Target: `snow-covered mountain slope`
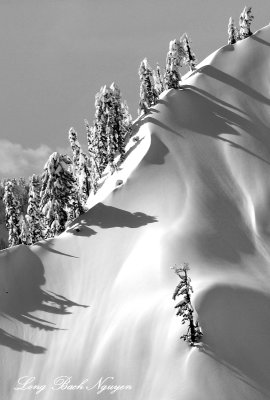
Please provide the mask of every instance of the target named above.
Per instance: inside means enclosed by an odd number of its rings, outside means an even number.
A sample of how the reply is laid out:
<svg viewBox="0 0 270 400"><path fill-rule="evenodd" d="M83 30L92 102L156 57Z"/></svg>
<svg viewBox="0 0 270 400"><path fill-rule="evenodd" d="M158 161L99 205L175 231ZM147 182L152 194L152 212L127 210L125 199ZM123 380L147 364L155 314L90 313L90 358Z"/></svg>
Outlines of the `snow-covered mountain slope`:
<svg viewBox="0 0 270 400"><path fill-rule="evenodd" d="M90 399L159 400L263 400L270 399L270 351L269 347L270 315L270 27L266 27L246 40L222 48L200 64L198 70L183 82L183 89L166 91L148 116L136 123L143 148L138 157L144 156L125 184L114 191L75 222L68 231L59 237L30 247L22 246L0 252L1 361L0 390L3 399L82 400ZM201 348L191 348L178 338L185 330L176 316L172 294L179 280L169 267L185 261L191 264L190 274L194 290L193 300L204 335ZM100 378L107 384L124 385L112 394L106 388L101 392ZM53 381L60 376L72 377L68 386ZM25 387L19 379L26 376L34 378ZM35 389L29 385L43 386Z"/></svg>

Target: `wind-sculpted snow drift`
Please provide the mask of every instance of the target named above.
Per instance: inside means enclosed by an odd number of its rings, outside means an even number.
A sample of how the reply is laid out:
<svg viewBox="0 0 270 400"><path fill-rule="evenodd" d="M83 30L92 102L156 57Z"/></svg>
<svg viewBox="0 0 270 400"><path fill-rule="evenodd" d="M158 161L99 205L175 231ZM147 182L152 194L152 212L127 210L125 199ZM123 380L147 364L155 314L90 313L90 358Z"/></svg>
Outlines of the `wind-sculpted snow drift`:
<svg viewBox="0 0 270 400"><path fill-rule="evenodd" d="M0 340L1 356L0 393L3 400L29 400L37 398L44 400L128 399L137 400L241 400L270 399L270 311L270 28L266 27L247 39L220 49L199 65L197 71L183 81L182 89L167 91L147 116L135 123L141 143L135 148L142 160L124 184L78 219L69 230L58 238L38 243L30 247L20 246L0 252L1 321ZM201 347L191 348L179 338L185 329L175 315L172 293L178 282L170 267L185 261L191 264L190 274L194 290L193 301L204 335Z"/></svg>

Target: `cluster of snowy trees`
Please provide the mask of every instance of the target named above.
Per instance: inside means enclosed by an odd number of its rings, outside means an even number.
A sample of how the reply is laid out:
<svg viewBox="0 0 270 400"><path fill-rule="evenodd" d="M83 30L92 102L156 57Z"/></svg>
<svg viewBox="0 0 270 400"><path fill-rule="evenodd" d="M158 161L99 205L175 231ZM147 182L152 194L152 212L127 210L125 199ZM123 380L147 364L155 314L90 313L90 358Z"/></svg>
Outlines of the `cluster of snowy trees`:
<svg viewBox="0 0 270 400"><path fill-rule="evenodd" d="M91 192L96 193L99 186L99 181L106 167L109 166L109 170L112 174L125 159L125 145L131 134L132 126L132 118L129 112L127 103L122 100L120 89L114 82L110 87L104 85L96 95L95 102L96 110L92 128L85 119L88 151L84 152L79 142L77 132L71 127L68 134L72 156L64 155L54 152L45 164L42 176L34 175L30 178L28 185L23 178L18 182L14 179L3 181L0 185L0 208L5 210L5 224L8 231L8 243L10 247L19 244L32 244L42 239L53 237L64 231L69 223L75 219L82 213L86 211L86 202ZM24 189L22 197L22 187Z"/></svg>
<svg viewBox="0 0 270 400"><path fill-rule="evenodd" d="M189 276L188 277L189 264L185 263L179 267L176 266L172 267L180 279L180 281L175 290L173 294L173 300L175 300L177 296L181 296L181 300L175 306L178 310L176 315L182 317L182 324L188 323L188 331L179 338L187 342L192 346L196 343L200 341L203 335L202 330L198 322L199 321L195 321L194 314L194 309L191 303L191 293L193 293L193 289L191 285L191 280Z"/></svg>
<svg viewBox="0 0 270 400"><path fill-rule="evenodd" d="M113 83L109 86L102 86L95 98L95 114L92 127L85 119L88 151L84 152L78 139L78 133L71 127L68 135L72 153L72 157L54 152L46 162L42 176L33 175L28 184L22 177L19 181L13 179L0 182L0 225L3 218L3 207L5 210L5 222L9 237L9 247L20 243L31 244L42 239L51 237L64 231L67 224L84 212L87 200L91 192L96 193L104 170L108 167L112 174L125 159L125 145L131 135L132 125L132 118L129 112L127 104L122 99L120 89ZM145 57L139 67L140 89L139 114L146 113L150 107L156 104L159 96L164 90L172 88L176 89L180 88L181 77L180 68L184 65L188 66L191 71L195 70L196 60L188 35L184 33L181 38L170 41L163 74L159 65L153 70ZM250 29L253 18L250 7L245 7L239 17L239 28L235 27L231 17L228 25L229 43L233 44L253 34ZM0 247L4 247L1 241Z"/></svg>
<svg viewBox="0 0 270 400"><path fill-rule="evenodd" d="M164 90L173 88L178 90L180 87L181 77L180 68L184 65L188 66L191 71L195 71L197 62L196 57L191 47L191 41L186 32L180 37L182 38L170 41L169 48L166 59L166 63L164 73L162 73L158 64L155 71L152 69L146 58L141 63L138 71L140 82L140 98L138 112L139 115L147 112L150 107L156 104L159 96ZM254 18L251 11L251 7L245 6L239 18L239 28L236 27L232 18L229 19L228 32L229 36L228 43L233 44L252 35L252 33L250 29L251 23Z"/></svg>
<svg viewBox="0 0 270 400"><path fill-rule="evenodd" d="M252 7L249 7L245 6L245 7L241 14L240 13L239 22L239 28L236 27L232 18L233 17L230 17L228 27L228 44L235 44L237 41L242 40L252 35L252 33L250 29L251 24L254 18L251 11Z"/></svg>
<svg viewBox="0 0 270 400"><path fill-rule="evenodd" d="M152 69L146 58L141 63L138 71L140 82L140 97L138 113L146 113L149 108L157 103L157 100L159 96L164 90L173 88L177 90L180 86L181 76L180 69L183 65L187 65L191 71L195 70L196 64L196 58L194 53L191 48L191 42L186 32L184 33L179 40L177 39L170 41L169 46L169 50L167 54L165 70L162 75L159 64L157 64L156 70L152 70Z"/></svg>
<svg viewBox="0 0 270 400"><path fill-rule="evenodd" d="M25 178L21 178L17 179L14 178L10 180L4 179L0 181L0 224L1 234L0 245L0 249L3 249L7 247L8 237L4 228L5 225L10 226L10 243L14 243L14 241L17 235L16 232L20 235L21 233L18 223L13 229L13 221L15 222L21 219L21 215L25 214L27 209L28 199L29 183ZM8 182L10 183L5 190L5 186ZM7 204L6 208L4 201L4 197ZM20 237L18 240L20 241Z"/></svg>

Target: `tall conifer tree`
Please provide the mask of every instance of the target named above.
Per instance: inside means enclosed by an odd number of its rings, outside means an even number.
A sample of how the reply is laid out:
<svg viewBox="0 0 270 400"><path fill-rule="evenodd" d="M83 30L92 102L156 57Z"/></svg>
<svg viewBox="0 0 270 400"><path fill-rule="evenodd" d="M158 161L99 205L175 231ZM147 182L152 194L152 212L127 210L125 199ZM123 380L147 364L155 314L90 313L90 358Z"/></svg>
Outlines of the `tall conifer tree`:
<svg viewBox="0 0 270 400"><path fill-rule="evenodd" d="M66 155L62 155L56 152L54 152L49 158L45 165L42 177L41 199L40 208L44 216L45 216L47 228L46 237L51 237L55 232L59 233L64 231L66 223L70 222L80 215L84 211L78 197L78 184L71 171L72 160Z"/></svg>
<svg viewBox="0 0 270 400"><path fill-rule="evenodd" d="M43 239L43 234L44 228L43 217L39 208L40 206L40 195L41 183L39 177L34 175L30 178L29 195L27 211L26 219L28 223L30 236L33 244L34 243Z"/></svg>
<svg viewBox="0 0 270 400"><path fill-rule="evenodd" d="M21 232L20 225L20 215L21 213L20 204L15 194L15 183L11 181L7 181L5 184L5 190L3 198L3 201L5 205L6 223L6 227L8 231L9 237L8 242L9 240L9 247L11 247L22 243L20 236Z"/></svg>
<svg viewBox="0 0 270 400"><path fill-rule="evenodd" d="M146 58L141 62L138 73L140 80L140 94L139 111L138 109L139 114L142 112L146 113L148 109L149 108L157 103L158 94L155 88L153 74L152 70Z"/></svg>
<svg viewBox="0 0 270 400"><path fill-rule="evenodd" d="M252 35L252 33L250 29L251 24L254 18L251 11L252 7L249 7L245 6L245 7L241 14L240 13L239 22L240 29L239 33L240 39L244 39Z"/></svg>
<svg viewBox="0 0 270 400"><path fill-rule="evenodd" d="M182 43L178 40L175 39L170 42L166 60L166 66L164 78L165 86L166 89L172 89L170 88L178 89L180 86L181 77L180 70L185 53Z"/></svg>
<svg viewBox="0 0 270 400"><path fill-rule="evenodd" d="M164 84L164 79L161 73L159 64L157 63L156 69L154 72L153 70L154 87L156 91L156 92L159 96L165 89Z"/></svg>
<svg viewBox="0 0 270 400"><path fill-rule="evenodd" d="M189 66L190 70L193 71L196 69L197 60L196 59L195 53L192 51L191 46L191 41L188 36L187 33L184 33L181 38L180 41L182 43L184 51L184 63Z"/></svg>
<svg viewBox="0 0 270 400"><path fill-rule="evenodd" d="M237 42L239 35L239 33L237 29L234 24L232 17L230 17L228 25L228 44L235 44Z"/></svg>

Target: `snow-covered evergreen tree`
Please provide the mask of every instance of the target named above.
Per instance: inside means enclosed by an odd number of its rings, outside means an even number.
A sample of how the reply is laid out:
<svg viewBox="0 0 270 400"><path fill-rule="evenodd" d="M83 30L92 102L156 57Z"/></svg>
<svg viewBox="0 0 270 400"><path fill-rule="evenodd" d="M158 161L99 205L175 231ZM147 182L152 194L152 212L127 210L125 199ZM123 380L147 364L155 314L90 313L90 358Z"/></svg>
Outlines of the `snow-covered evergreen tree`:
<svg viewBox="0 0 270 400"><path fill-rule="evenodd" d="M156 91L156 92L159 96L165 89L164 84L164 79L161 73L159 64L157 63L156 71L153 71L154 87Z"/></svg>
<svg viewBox="0 0 270 400"><path fill-rule="evenodd" d="M34 243L43 239L43 232L44 228L43 217L39 208L40 204L40 195L41 183L39 177L34 175L30 178L29 195L27 211L26 219L28 223L30 236L33 244Z"/></svg>
<svg viewBox="0 0 270 400"><path fill-rule="evenodd" d="M130 135L131 131L131 122L132 118L129 112L128 108L127 103L122 101L121 93L119 87L113 82L110 87L112 91L112 96L113 108L111 114L111 119L113 123L112 127L113 131L114 141L114 146L115 150L119 152L120 156L120 163L124 162L125 156L125 144L126 138Z"/></svg>
<svg viewBox="0 0 270 400"><path fill-rule="evenodd" d="M121 110L123 129L125 133L124 134L125 140L126 140L131 137L132 129L132 117L129 111L129 108L127 103L124 99L124 101L121 101Z"/></svg>
<svg viewBox="0 0 270 400"><path fill-rule="evenodd" d="M180 283L177 285L172 298L175 300L177 296L182 296L182 300L174 307L179 309L178 310L176 315L182 316L182 324L188 323L189 325L187 333L181 336L180 338L190 343L190 345L194 345L194 343L199 342L203 334L200 326L197 320L196 323L193 315L194 309L191 303L191 294L193 291L191 284L191 280L187 272L190 268L188 263L185 263L179 267L175 266L174 265L173 269L180 279Z"/></svg>
<svg viewBox="0 0 270 400"><path fill-rule="evenodd" d="M78 177L79 195L80 200L83 206L84 205L85 205L90 193L92 180L90 168L90 161L86 154L81 150L80 154L79 165Z"/></svg>
<svg viewBox="0 0 270 400"><path fill-rule="evenodd" d="M75 131L73 127L72 126L69 130L69 139L72 150L73 156L73 172L75 177L77 177L79 169L79 163L81 148L81 146L78 140L78 136L76 131Z"/></svg>
<svg viewBox="0 0 270 400"><path fill-rule="evenodd" d="M234 22L232 18L232 17L229 18L228 29L228 44L235 44L239 38L239 33L236 27L235 26Z"/></svg>
<svg viewBox="0 0 270 400"><path fill-rule="evenodd" d="M120 154L120 163L125 159L125 144L126 136L131 132L131 125L130 121L131 117L128 111L127 105L122 100L120 90L116 84L112 83L110 87L105 85L96 96L96 110L94 123L94 127L91 129L88 124L86 124L88 143L88 148L91 159L91 165L95 165L95 175L99 170L99 175L105 169L108 163L110 164L112 172L116 169L115 158L118 153Z"/></svg>
<svg viewBox="0 0 270 400"><path fill-rule="evenodd" d="M20 236L21 232L20 227L20 215L21 213L20 204L15 194L15 183L11 181L7 181L5 184L5 190L3 198L3 201L5 205L6 222L6 226L8 231L9 237L9 247L11 247L22 243Z"/></svg>
<svg viewBox="0 0 270 400"><path fill-rule="evenodd" d="M254 17L251 11L252 7L248 7L246 5L244 9L240 15L239 20L239 24L240 28L239 35L241 40L246 38L252 35L252 33L250 29L251 23L253 21Z"/></svg>
<svg viewBox="0 0 270 400"><path fill-rule="evenodd" d="M155 88L153 74L152 70L146 58L141 62L138 73L140 80L140 97L139 108L138 113L145 112L143 113L147 112L147 109L153 105L157 103L158 94Z"/></svg>
<svg viewBox="0 0 270 400"><path fill-rule="evenodd" d="M52 223L50 228L51 236L52 237L53 237L62 233L63 231L63 227L60 221L60 216L56 211L54 214L54 219Z"/></svg>
<svg viewBox="0 0 270 400"><path fill-rule="evenodd" d="M197 60L196 59L195 53L192 51L191 46L191 41L187 34L188 33L184 33L180 39L180 41L182 44L185 54L184 59L184 63L189 66L190 70L193 71L196 69Z"/></svg>
<svg viewBox="0 0 270 400"><path fill-rule="evenodd" d="M21 243L27 245L31 245L32 243L31 233L30 233L29 229L29 225L27 221L21 213L20 220L20 237Z"/></svg>
<svg viewBox="0 0 270 400"><path fill-rule="evenodd" d="M54 152L49 158L44 167L42 178L40 209L45 217L47 228L46 237L51 237L55 232L59 233L64 231L66 223L72 221L83 212L82 206L79 200L78 191L78 184L71 171L72 160L66 155L62 155L56 152Z"/></svg>
<svg viewBox="0 0 270 400"><path fill-rule="evenodd" d="M89 167L91 187L95 194L97 192L98 186L98 181L101 177L101 173L99 164L98 163L99 160L98 155L98 150L97 141L95 137L95 132L94 128L90 127L89 123L86 119L84 120L86 129L89 159Z"/></svg>
<svg viewBox="0 0 270 400"><path fill-rule="evenodd" d="M106 167L108 163L108 147L107 124L108 116L107 109L107 105L110 100L111 95L110 91L105 84L95 96L95 106L96 110L95 115L93 131L94 140L94 144L97 150L96 157L96 161L99 167L100 174L102 173Z"/></svg>
<svg viewBox="0 0 270 400"><path fill-rule="evenodd" d="M182 44L179 40L171 40L169 46L169 50L167 54L166 62L166 66L164 78L165 86L166 89L172 89L170 88L178 89L180 86L181 76L180 72L180 68L182 64L183 59L185 56L185 51Z"/></svg>

